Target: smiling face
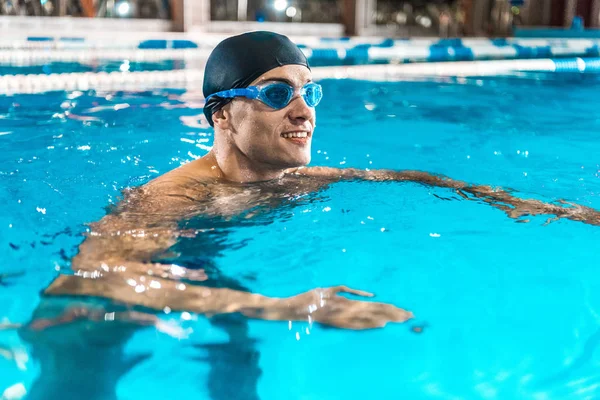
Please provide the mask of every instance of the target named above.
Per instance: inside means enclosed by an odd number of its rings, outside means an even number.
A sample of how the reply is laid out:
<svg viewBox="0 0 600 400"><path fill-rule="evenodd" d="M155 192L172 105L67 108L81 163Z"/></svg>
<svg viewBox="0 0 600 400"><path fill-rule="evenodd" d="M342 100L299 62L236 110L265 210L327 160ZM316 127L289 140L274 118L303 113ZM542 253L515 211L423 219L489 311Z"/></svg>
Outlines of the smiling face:
<svg viewBox="0 0 600 400"><path fill-rule="evenodd" d="M298 65L286 65L271 70L256 79L250 86L264 86L270 83L279 82L284 82L295 88L296 92L288 105L278 110L270 107L258 100L236 97L213 116L215 127L224 128L219 134L224 134L228 136L227 140L250 162L258 168L281 169L303 166L309 163L311 158L311 144L313 132L315 125L315 109L308 106L303 98L298 94L298 90L311 81L312 77L310 70L304 66ZM228 118L219 121L224 112Z"/></svg>

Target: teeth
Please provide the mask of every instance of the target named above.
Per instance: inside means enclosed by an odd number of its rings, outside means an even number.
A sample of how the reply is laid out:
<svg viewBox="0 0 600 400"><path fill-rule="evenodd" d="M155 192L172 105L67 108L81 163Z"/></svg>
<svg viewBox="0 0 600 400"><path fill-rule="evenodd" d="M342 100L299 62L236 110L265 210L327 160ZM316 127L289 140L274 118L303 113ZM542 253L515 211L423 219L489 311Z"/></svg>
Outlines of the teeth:
<svg viewBox="0 0 600 400"><path fill-rule="evenodd" d="M285 133L281 134L282 137L287 138L305 138L309 135L308 134L307 132L292 132L290 133Z"/></svg>

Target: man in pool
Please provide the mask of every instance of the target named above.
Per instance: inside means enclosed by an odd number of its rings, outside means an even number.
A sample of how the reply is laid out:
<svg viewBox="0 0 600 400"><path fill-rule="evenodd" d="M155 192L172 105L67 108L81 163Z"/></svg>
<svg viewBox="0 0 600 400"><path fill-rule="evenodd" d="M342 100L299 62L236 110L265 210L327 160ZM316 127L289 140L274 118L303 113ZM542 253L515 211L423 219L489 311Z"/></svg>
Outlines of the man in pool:
<svg viewBox="0 0 600 400"><path fill-rule="evenodd" d="M180 238L197 233L178 230L178 222L198 215L232 217L264 205L275 206L288 200L291 194L309 193L341 180L355 180L415 182L454 190L465 198L487 203L505 212L512 218L548 214L554 219L563 218L600 225L599 213L589 208L571 204L566 206L519 198L504 190L474 185L419 171L367 170L306 167L311 158L311 143L316 123L315 109L322 97L321 87L312 81L310 68L304 54L287 37L269 32L252 32L226 39L215 48L207 62L203 87L206 100L204 114L215 130L212 150L203 157L178 168L128 193L116 210L91 226L91 231L72 262L76 275L60 275L45 292L46 295L77 295L98 296L158 310L168 307L174 310L186 310L204 314L240 313L249 317L276 320L311 320L338 327L357 329L380 327L389 322L402 322L412 317L411 313L387 304L350 300L336 294L343 292L364 296L371 294L342 286L326 289L317 289L286 299L274 299L244 291L178 283L182 279L186 281L201 281L208 278L202 270L175 269L168 262L169 250ZM160 294L149 295L147 275L152 276ZM318 304L316 311L308 306Z"/></svg>
<svg viewBox="0 0 600 400"><path fill-rule="evenodd" d="M90 226L90 231L71 262L72 273L59 275L47 288L31 322L21 329L21 334L32 346L42 365L54 372L41 374L29 394L29 398L96 399L116 398L116 382L135 362L120 359L123 345L139 325L166 328L151 310L189 311L211 316L211 322L228 331L235 353L254 354L253 341L247 338L247 326L218 320L224 316L239 314L251 318L292 321L313 321L340 328L363 329L382 327L389 322L404 322L412 317L411 313L389 304L351 299L337 295L342 292L362 296L372 296L368 293L342 286L313 290L287 298L272 298L252 293L234 280L221 275L213 261L219 250L219 240L210 235L214 223L224 224L239 217L252 218L258 213L297 201L331 184L344 180L417 182L425 185L446 188L469 200L484 202L518 219L531 215L546 215L600 225L599 213L592 209L571 204L566 206L519 198L504 190L474 185L418 171L366 170L306 167L311 158L311 144L316 123L315 109L322 97L321 87L312 81L310 68L302 52L287 37L267 32L253 32L226 39L217 46L207 61L204 84L205 115L215 130L213 148L207 155L165 174L138 188L126 191L124 198L112 212ZM248 382L229 395L223 385L210 390L214 398L256 398L256 381L260 373L255 357L247 357L254 363L234 370L230 363L215 361L210 382L226 379ZM203 253L204 259L195 263L177 258L179 244L187 240L203 243L193 248ZM78 321L85 335L43 333ZM64 374L52 370L56 364L71 372ZM191 228L181 222L199 219ZM73 296L80 297L79 306L74 306ZM218 354L218 348L210 347L209 354Z"/></svg>

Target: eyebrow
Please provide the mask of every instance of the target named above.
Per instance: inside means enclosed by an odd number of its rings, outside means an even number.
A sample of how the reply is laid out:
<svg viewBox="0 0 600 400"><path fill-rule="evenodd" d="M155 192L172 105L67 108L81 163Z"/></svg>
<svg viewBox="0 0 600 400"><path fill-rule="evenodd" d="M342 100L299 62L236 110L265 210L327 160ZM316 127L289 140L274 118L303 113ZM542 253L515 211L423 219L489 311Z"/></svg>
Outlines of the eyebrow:
<svg viewBox="0 0 600 400"><path fill-rule="evenodd" d="M272 77L274 78L267 78L257 83L260 84L267 82L281 82L291 85L289 86L294 86L294 83L288 79L286 78L276 77ZM303 85L307 83L312 82L312 79L308 78L304 83Z"/></svg>

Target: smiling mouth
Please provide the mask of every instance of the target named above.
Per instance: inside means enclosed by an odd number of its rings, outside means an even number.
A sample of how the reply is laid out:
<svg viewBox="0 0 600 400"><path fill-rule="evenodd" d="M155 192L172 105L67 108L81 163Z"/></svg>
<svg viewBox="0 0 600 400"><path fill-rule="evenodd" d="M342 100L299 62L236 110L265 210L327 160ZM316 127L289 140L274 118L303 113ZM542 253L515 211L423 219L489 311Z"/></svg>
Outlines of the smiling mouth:
<svg viewBox="0 0 600 400"><path fill-rule="evenodd" d="M281 134L281 137L288 139L295 138L307 138L311 137L311 133L304 131L297 131L293 132L285 132Z"/></svg>
<svg viewBox="0 0 600 400"><path fill-rule="evenodd" d="M281 134L281 137L290 142L297 145L304 146L308 144L311 138L312 134L311 132L303 131L296 131L292 132L285 132Z"/></svg>
<svg viewBox="0 0 600 400"><path fill-rule="evenodd" d="M290 142L296 145L302 146L306 146L309 142L311 138L312 134L311 132L303 131L297 131L295 132L286 132L281 134L281 137Z"/></svg>

